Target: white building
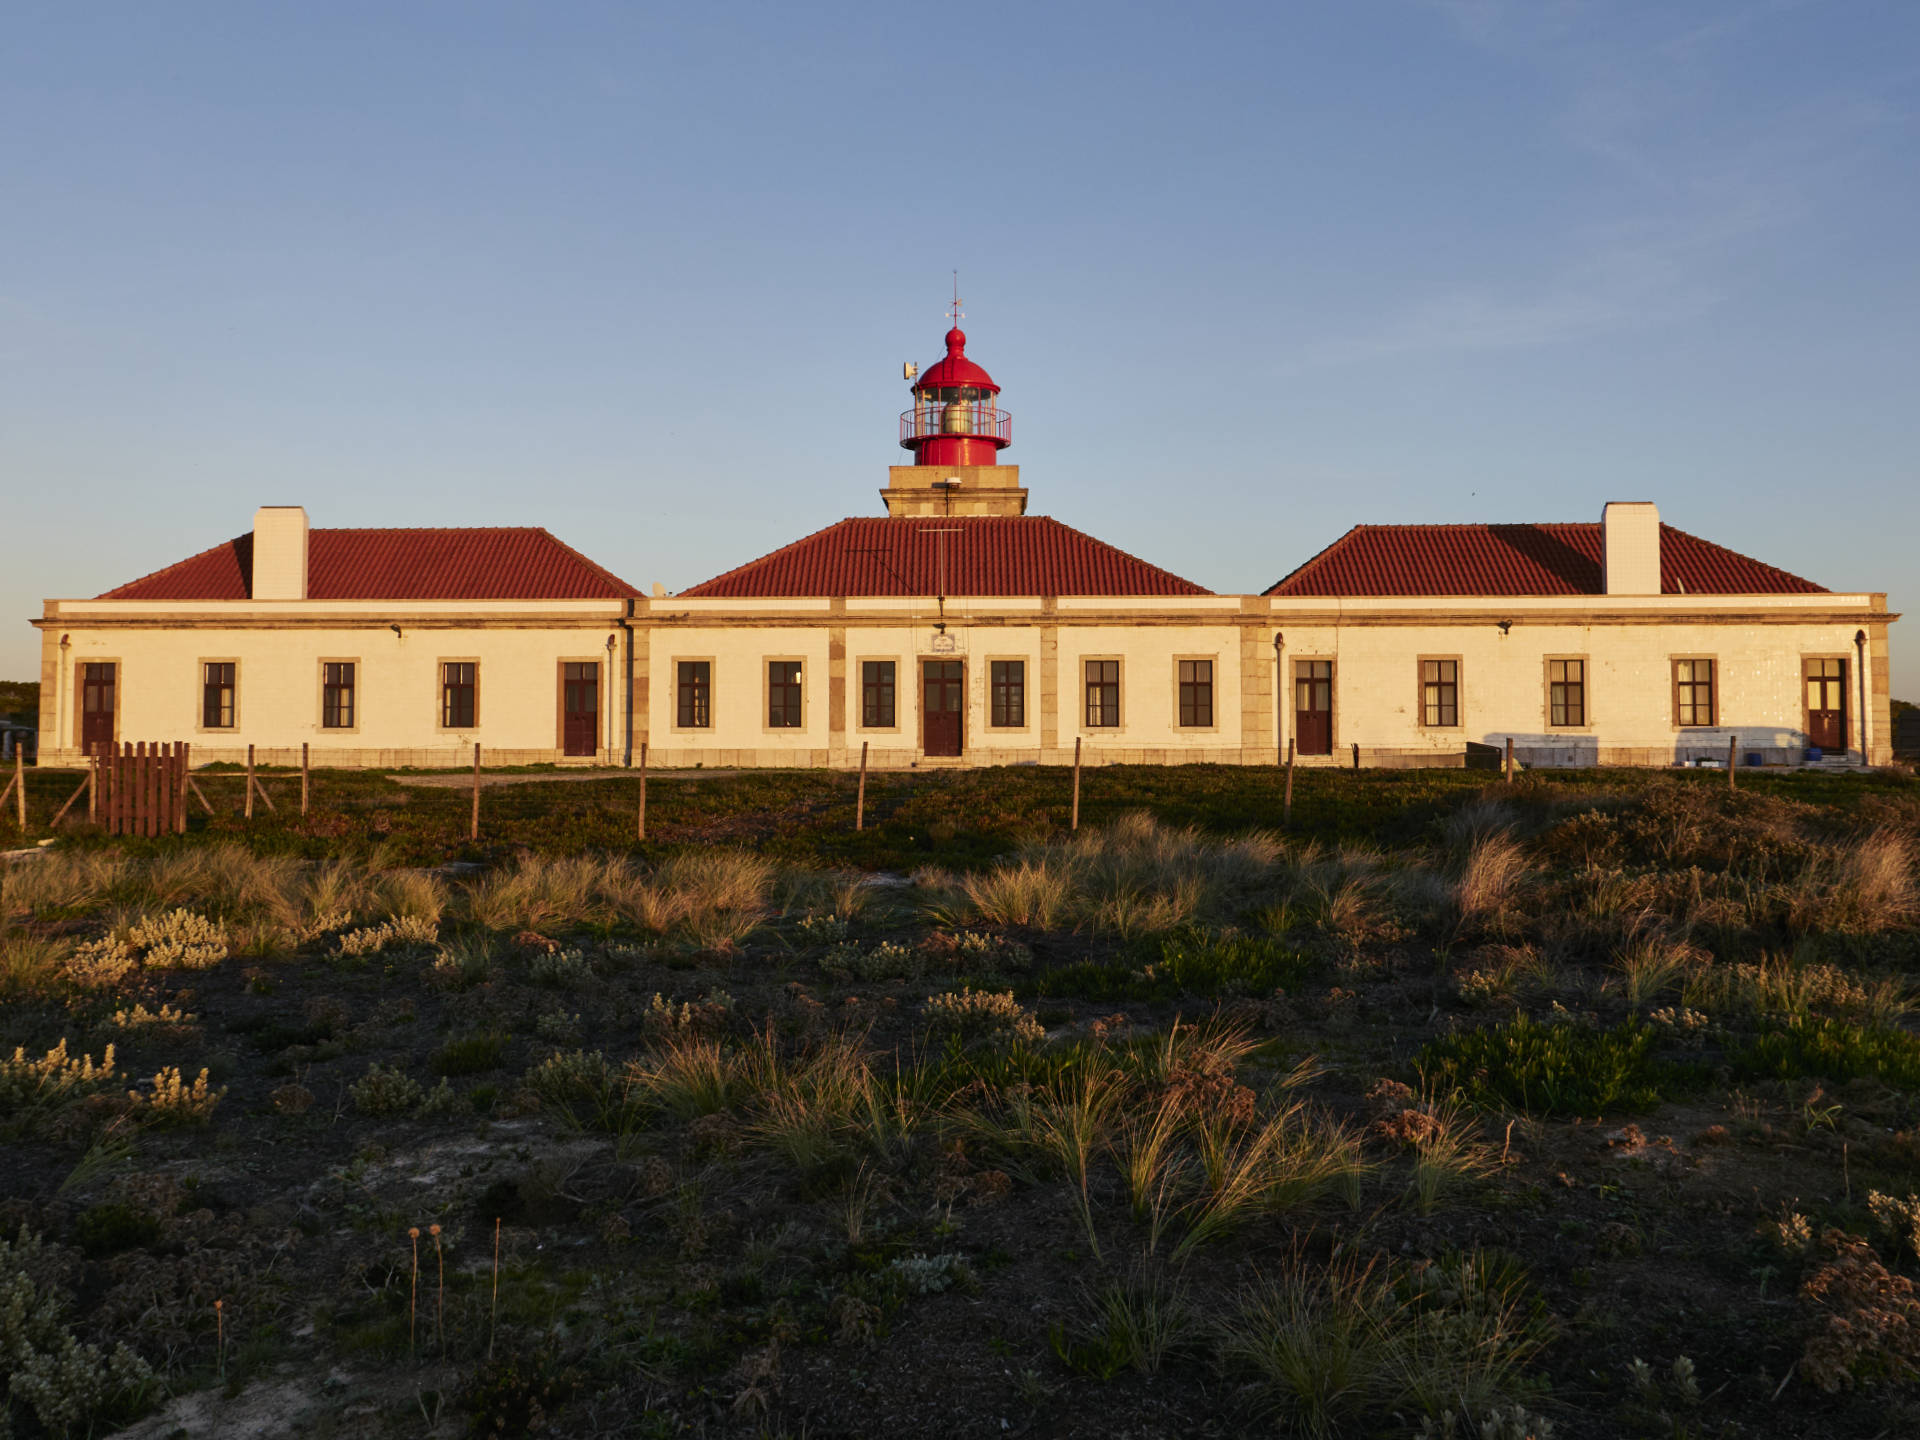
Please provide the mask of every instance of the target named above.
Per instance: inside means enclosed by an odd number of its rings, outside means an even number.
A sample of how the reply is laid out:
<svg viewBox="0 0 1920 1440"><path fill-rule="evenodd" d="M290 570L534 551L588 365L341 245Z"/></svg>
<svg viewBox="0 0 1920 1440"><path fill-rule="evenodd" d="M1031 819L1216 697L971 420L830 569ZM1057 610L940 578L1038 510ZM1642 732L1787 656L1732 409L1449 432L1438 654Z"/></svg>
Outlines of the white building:
<svg viewBox="0 0 1920 1440"><path fill-rule="evenodd" d="M262 508L251 533L91 600L48 600L42 619L42 762L75 763L99 740L190 741L197 759L295 760L304 743L319 766L469 764L476 742L490 763L630 764L642 744L658 766L844 766L883 767L1070 762L1078 741L1088 763L1272 763L1291 746L1305 764L1459 765L1470 745L1513 746L1524 764L1658 764L1737 753L1770 764L1801 763L1810 748L1882 764L1891 754L1886 596L1834 591L1661 524L1652 503L1612 503L1590 524L1359 526L1262 594L1218 595L1047 517L1029 515L1018 468L997 463L1012 434L995 385L950 331L945 358L915 380L899 438L916 462L890 470L885 518L847 519L678 595L644 595L541 530L309 530L303 509Z"/></svg>

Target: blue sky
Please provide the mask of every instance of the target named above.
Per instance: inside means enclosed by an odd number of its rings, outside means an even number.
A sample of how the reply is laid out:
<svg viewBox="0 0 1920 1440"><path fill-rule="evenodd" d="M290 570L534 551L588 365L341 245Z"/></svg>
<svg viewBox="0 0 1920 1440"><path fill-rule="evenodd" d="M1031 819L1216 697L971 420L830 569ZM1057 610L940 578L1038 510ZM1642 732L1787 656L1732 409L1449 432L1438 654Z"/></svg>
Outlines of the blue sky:
<svg viewBox="0 0 1920 1440"><path fill-rule="evenodd" d="M1001 381L1032 505L1223 592L1264 587L1356 522L1596 519L1605 499L1656 499L1668 521L1836 588L1888 590L1895 609L1920 610L1920 272L1914 261L1920 205L1920 7L1907 0L1754 3L1348 0L1272 5L11 5L0 60L0 613L0 676L33 677L41 597L89 595L245 530L258 503L304 503L317 525L542 524L634 582L681 588L846 515L876 514L904 398L899 362L937 359L952 268L960 269L971 351ZM1920 628L1895 627L1895 693L1920 701Z"/></svg>

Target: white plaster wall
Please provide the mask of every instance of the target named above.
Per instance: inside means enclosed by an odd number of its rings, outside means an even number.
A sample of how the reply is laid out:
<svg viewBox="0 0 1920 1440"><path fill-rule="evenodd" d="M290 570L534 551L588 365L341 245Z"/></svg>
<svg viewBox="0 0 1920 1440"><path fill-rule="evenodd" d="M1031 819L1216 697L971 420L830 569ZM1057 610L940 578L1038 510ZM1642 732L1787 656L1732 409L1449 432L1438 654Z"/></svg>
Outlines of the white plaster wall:
<svg viewBox="0 0 1920 1440"><path fill-rule="evenodd" d="M187 741L202 762L243 757L249 743L261 748L263 759L282 764L306 742L317 764L457 764L470 760L475 741L497 763L560 758L558 666L563 660L595 660L602 666L601 739L603 759L610 732L618 755L624 653L616 646L610 666L605 641L617 628L407 628L397 637L390 628L73 629L61 663L59 747L48 759L77 759L75 710L81 664L107 658L119 665L116 702L119 738L129 741ZM440 729L440 661L449 659L478 661L478 723L470 729ZM321 728L321 665L324 660L355 660L357 726L352 730ZM202 728L202 661L231 660L237 664L236 726L228 730Z"/></svg>
<svg viewBox="0 0 1920 1440"><path fill-rule="evenodd" d="M1059 637L1060 737L1067 747L1079 735L1090 746L1122 748L1220 749L1242 745L1239 629L1231 626L1113 626L1061 627ZM1214 725L1202 729L1179 726L1176 658L1211 659L1214 664ZM1121 660L1121 724L1117 727L1086 726L1084 661L1109 658ZM1264 735L1245 742L1264 745Z"/></svg>
<svg viewBox="0 0 1920 1440"><path fill-rule="evenodd" d="M849 628L846 635L848 742L854 753L863 741L878 749L919 752L922 747L923 661L958 661L964 665L964 751L986 757L1037 748L1040 735L1040 633L1028 625L984 626L951 625L939 632L931 619L909 628ZM990 726L990 677L992 660L1018 660L1026 663L1024 723L1016 728ZM892 659L897 666L896 726L868 727L863 722L862 661Z"/></svg>
<svg viewBox="0 0 1920 1440"><path fill-rule="evenodd" d="M692 750L803 752L827 747L829 730L828 689L829 634L825 625L656 629L649 639L649 715L652 746L664 752ZM803 726L775 729L767 726L766 666L773 659L799 659L802 663ZM678 661L702 659L712 661L711 727L682 730L678 725ZM725 759L707 758L705 763L743 764L768 763L736 755ZM678 763L665 753L661 763Z"/></svg>
<svg viewBox="0 0 1920 1440"><path fill-rule="evenodd" d="M1501 746L1511 735L1522 758L1538 764L1668 763L1677 758L1724 756L1731 735L1742 753L1761 750L1770 762L1794 759L1805 746L1801 661L1809 656L1845 656L1854 688L1852 625L1515 624L1504 637L1492 620L1484 624L1287 626L1283 724L1294 733L1294 662L1310 658L1335 660L1334 744L1338 761L1356 741L1364 751L1400 752L1406 756L1459 754L1467 740ZM1716 660L1718 726L1678 728L1672 723L1671 660L1678 657L1709 657ZM1576 729L1549 727L1545 665L1549 656L1587 658L1587 724ZM1420 724L1420 661L1423 657L1460 659L1459 727L1433 730ZM1858 746L1857 687L1848 699L1850 742Z"/></svg>

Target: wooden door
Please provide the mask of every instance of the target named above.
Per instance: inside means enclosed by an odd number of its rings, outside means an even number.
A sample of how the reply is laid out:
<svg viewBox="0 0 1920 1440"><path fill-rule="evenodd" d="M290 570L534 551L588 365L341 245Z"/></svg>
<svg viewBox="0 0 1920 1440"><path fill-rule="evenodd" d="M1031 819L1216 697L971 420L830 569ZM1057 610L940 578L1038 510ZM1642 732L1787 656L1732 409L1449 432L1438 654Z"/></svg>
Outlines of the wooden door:
<svg viewBox="0 0 1920 1440"><path fill-rule="evenodd" d="M597 752L599 732L598 708L599 684L599 664L592 662L566 662L563 666L563 750L567 756L592 756Z"/></svg>
<svg viewBox="0 0 1920 1440"><path fill-rule="evenodd" d="M1846 660L1835 658L1805 660L1805 680L1809 744L1831 752L1844 752L1847 747L1846 703L1847 699Z"/></svg>
<svg viewBox="0 0 1920 1440"><path fill-rule="evenodd" d="M93 754L98 746L111 745L115 739L116 685L116 664L109 662L88 662L83 664L81 681L82 699L81 743L83 753Z"/></svg>
<svg viewBox="0 0 1920 1440"><path fill-rule="evenodd" d="M960 756L963 751L964 678L963 661L924 661L923 666L923 750L927 756Z"/></svg>
<svg viewBox="0 0 1920 1440"><path fill-rule="evenodd" d="M1331 755L1333 746L1332 721L1332 691L1333 661L1298 661L1295 666L1296 716L1297 753L1304 755Z"/></svg>

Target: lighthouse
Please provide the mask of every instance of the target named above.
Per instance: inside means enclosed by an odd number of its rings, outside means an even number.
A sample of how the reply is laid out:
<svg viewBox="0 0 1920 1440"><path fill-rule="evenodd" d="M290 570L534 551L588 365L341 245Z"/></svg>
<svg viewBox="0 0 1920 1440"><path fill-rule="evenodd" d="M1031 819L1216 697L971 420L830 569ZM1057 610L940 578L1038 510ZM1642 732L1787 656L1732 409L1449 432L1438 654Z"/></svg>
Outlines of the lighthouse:
<svg viewBox="0 0 1920 1440"><path fill-rule="evenodd" d="M900 446L913 451L917 467L976 467L997 465L998 451L1011 443L1011 416L996 406L1000 388L986 370L965 355L965 333L956 326L945 334L946 355L911 383L913 406L900 416Z"/></svg>
<svg viewBox="0 0 1920 1440"><path fill-rule="evenodd" d="M999 452L1011 443L1012 416L997 406L1001 388L984 368L966 355L967 335L955 324L945 335L945 356L921 373L911 363L904 367L913 404L899 416L899 447L913 452L913 464L890 467L889 484L882 492L890 516L966 515L1022 515L1026 508L1027 492L1019 486L1019 467L999 464Z"/></svg>

